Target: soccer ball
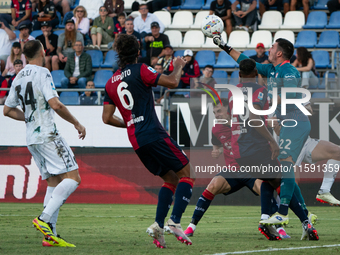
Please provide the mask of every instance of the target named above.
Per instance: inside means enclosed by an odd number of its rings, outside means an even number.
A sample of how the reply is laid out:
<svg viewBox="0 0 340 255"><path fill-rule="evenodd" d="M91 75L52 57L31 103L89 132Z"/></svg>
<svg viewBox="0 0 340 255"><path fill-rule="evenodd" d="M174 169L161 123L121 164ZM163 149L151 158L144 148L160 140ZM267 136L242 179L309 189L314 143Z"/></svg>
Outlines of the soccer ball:
<svg viewBox="0 0 340 255"><path fill-rule="evenodd" d="M218 35L222 33L224 29L224 24L220 17L219 17L215 15L207 15L203 20L201 25L201 29L204 35L208 37L213 38L213 36Z"/></svg>

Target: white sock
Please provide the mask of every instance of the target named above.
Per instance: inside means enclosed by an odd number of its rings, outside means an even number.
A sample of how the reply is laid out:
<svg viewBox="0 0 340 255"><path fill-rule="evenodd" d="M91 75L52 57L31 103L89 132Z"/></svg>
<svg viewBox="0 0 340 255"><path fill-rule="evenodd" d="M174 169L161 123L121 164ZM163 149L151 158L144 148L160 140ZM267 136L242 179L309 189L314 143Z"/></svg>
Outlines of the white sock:
<svg viewBox="0 0 340 255"><path fill-rule="evenodd" d="M50 220L50 222L52 225L53 229L52 229L55 236L57 236L56 225L58 217L59 212L59 208L52 216ZM44 200L44 208L46 207L50 199L55 188L56 187L52 187L48 186L46 190L46 192Z"/></svg>
<svg viewBox="0 0 340 255"><path fill-rule="evenodd" d="M196 225L195 225L191 223L190 223L188 227L191 227L193 230L194 232L196 228Z"/></svg>
<svg viewBox="0 0 340 255"><path fill-rule="evenodd" d="M261 220L265 220L269 219L270 216L267 214L262 214L261 216Z"/></svg>
<svg viewBox="0 0 340 255"><path fill-rule="evenodd" d="M57 211L71 194L75 191L78 186L78 182L72 179L67 178L60 182L55 188L50 199L47 204L40 217L40 219L46 222L51 222L52 215Z"/></svg>
<svg viewBox="0 0 340 255"><path fill-rule="evenodd" d="M337 164L338 166L340 163L340 161L337 161L332 159L327 161L327 169L333 169L333 171L328 171L324 172L324 176L322 184L319 191L319 194L329 193L332 186L334 182L337 172L334 166L335 165Z"/></svg>

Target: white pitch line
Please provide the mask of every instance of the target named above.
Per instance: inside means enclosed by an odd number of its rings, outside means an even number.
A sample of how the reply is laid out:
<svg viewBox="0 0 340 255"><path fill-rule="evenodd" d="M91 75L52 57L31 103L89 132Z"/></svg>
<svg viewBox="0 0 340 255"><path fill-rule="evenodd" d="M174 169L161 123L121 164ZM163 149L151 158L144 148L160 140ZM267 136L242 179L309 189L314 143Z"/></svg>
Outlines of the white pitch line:
<svg viewBox="0 0 340 255"><path fill-rule="evenodd" d="M218 253L212 255L222 255L241 254L253 253L266 252L282 251L299 250L308 249L325 248L340 247L340 244L334 244L332 245L313 246L296 247L282 248L272 248L260 250L256 250L240 251L230 252L222 253Z"/></svg>

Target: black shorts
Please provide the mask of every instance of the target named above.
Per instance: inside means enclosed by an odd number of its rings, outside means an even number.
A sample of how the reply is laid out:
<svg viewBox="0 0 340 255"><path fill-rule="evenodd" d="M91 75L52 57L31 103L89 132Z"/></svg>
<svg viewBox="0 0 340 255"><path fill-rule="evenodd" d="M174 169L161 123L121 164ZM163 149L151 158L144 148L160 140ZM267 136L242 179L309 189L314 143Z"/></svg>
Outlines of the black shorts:
<svg viewBox="0 0 340 255"><path fill-rule="evenodd" d="M170 170L177 172L184 168L189 162L188 158L183 151L178 145L171 137L167 137L154 142L152 142L139 148L135 151L138 156L147 169L154 175L162 176L166 174Z"/></svg>
<svg viewBox="0 0 340 255"><path fill-rule="evenodd" d="M228 173L226 176L224 173L220 173L215 176L220 176L224 177L226 181L227 181L231 188L231 190L225 193L222 194L227 195L229 195L239 190L244 187L246 187L257 196L259 195L253 190L253 189L256 178L252 178L249 174L237 172L233 172L235 173Z"/></svg>

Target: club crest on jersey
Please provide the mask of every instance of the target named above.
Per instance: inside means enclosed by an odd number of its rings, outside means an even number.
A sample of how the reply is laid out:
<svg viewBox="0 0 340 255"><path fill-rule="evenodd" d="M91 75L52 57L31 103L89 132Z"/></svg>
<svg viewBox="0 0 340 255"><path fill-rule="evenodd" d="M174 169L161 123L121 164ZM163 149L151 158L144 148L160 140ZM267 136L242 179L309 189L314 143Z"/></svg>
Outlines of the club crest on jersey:
<svg viewBox="0 0 340 255"><path fill-rule="evenodd" d="M150 66L149 65L148 70L149 70L153 73L157 73L157 71Z"/></svg>
<svg viewBox="0 0 340 255"><path fill-rule="evenodd" d="M259 100L262 100L263 98L263 93L259 92L258 97Z"/></svg>

